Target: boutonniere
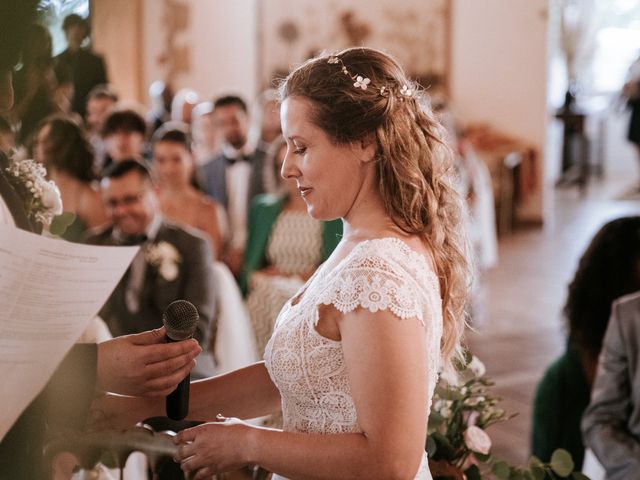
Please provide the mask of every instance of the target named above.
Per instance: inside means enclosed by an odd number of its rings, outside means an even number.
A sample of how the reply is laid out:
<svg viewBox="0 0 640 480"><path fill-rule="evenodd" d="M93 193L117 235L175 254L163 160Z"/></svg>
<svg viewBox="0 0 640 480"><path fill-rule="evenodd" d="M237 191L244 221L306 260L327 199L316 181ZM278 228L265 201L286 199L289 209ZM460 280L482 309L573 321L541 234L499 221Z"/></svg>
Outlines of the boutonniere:
<svg viewBox="0 0 640 480"><path fill-rule="evenodd" d="M174 245L165 241L161 241L156 244L151 244L146 247L145 257L148 263L155 268L158 273L164 280L169 282L173 281L178 277L179 271L179 265L181 264L182 258L179 252Z"/></svg>
<svg viewBox="0 0 640 480"><path fill-rule="evenodd" d="M31 159L21 160L10 159L5 171L9 182L23 200L26 213L29 218L44 225L49 226L53 218L62 213L62 203L60 191L54 182L46 179L46 170L43 165Z"/></svg>

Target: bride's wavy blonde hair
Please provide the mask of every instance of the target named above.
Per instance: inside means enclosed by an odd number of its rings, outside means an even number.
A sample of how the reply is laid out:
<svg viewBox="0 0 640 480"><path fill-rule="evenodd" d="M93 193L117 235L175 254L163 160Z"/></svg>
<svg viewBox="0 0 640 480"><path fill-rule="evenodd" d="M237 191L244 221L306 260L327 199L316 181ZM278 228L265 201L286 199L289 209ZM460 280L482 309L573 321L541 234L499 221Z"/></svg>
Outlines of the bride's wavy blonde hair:
<svg viewBox="0 0 640 480"><path fill-rule="evenodd" d="M465 310L470 284L469 249L464 227L465 208L461 197L454 188L455 173L452 152L444 142L444 130L431 111L424 93L418 86L408 80L399 64L387 54L368 48L352 48L330 55L322 55L307 61L291 72L282 82L279 89L281 101L293 96L304 97L312 102L312 122L325 131L335 144L347 144L374 135L377 143L377 172L380 192L387 212L399 228L408 233L423 235L431 246L441 289L444 331L441 345L444 367L450 366L452 357L459 355L466 314Z"/></svg>

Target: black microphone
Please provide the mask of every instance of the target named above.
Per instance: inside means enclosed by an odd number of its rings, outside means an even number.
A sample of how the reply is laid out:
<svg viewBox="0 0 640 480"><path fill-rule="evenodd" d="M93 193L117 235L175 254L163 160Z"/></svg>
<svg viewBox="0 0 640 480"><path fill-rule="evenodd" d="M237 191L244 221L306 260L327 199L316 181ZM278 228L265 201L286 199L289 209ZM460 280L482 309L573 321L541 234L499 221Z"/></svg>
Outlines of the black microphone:
<svg viewBox="0 0 640 480"><path fill-rule="evenodd" d="M167 342L175 342L185 340L191 338L195 332L199 318L198 312L195 306L191 303L185 300L176 300L167 306L163 314L163 321L166 331ZM166 397L166 413L168 417L174 420L183 420L188 414L189 399L190 373L178 384L175 390Z"/></svg>

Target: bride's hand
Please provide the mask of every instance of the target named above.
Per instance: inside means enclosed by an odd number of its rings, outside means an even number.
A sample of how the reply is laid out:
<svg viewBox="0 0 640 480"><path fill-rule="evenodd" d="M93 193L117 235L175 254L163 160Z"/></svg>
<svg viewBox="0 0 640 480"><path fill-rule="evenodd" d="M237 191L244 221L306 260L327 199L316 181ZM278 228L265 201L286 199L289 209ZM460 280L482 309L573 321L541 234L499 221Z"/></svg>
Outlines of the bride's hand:
<svg viewBox="0 0 640 480"><path fill-rule="evenodd" d="M216 421L205 424L179 432L174 439L175 443L179 445L178 452L174 460L181 463L181 467L188 477L193 480L208 479L215 474L240 469L249 463L245 456L248 436L253 427L236 418L225 418L218 414Z"/></svg>

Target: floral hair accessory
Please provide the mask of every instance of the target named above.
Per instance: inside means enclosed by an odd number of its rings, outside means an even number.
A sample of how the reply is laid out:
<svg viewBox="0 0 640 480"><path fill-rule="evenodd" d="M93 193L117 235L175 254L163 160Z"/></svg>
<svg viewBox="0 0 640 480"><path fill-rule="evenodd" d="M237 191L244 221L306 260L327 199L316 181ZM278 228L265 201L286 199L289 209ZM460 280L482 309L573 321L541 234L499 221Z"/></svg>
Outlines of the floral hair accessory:
<svg viewBox="0 0 640 480"><path fill-rule="evenodd" d="M366 90L369 83L370 83L370 79L368 78L364 78L361 76L357 76L356 80L353 85L357 88L361 88L362 90Z"/></svg>
<svg viewBox="0 0 640 480"><path fill-rule="evenodd" d="M405 97L411 97L413 94L413 90L406 84L402 86L400 90L400 94Z"/></svg>
<svg viewBox="0 0 640 480"><path fill-rule="evenodd" d="M46 179L46 170L44 166L32 159L18 161L10 158L9 164L5 169L8 180L24 202L25 211L30 218L44 225L48 226L55 216L62 214L62 203L60 191L54 182Z"/></svg>
<svg viewBox="0 0 640 480"><path fill-rule="evenodd" d="M353 82L353 87L362 89L366 91L371 83L370 79L361 75L355 74L348 70L346 66L340 57L333 55L327 59L327 63L333 65L340 65L341 69L341 72L350 77ZM408 85L404 84L398 92L401 100L412 97L415 91ZM388 97L395 89L391 86L383 85L378 88L379 95L383 97Z"/></svg>

